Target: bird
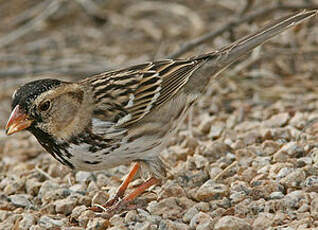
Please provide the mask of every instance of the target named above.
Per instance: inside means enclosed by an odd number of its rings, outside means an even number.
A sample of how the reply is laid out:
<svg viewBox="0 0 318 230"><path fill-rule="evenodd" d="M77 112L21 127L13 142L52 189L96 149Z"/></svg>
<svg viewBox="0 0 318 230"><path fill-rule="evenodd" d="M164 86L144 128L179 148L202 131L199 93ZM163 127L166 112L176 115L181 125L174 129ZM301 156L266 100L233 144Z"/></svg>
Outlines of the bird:
<svg viewBox="0 0 318 230"><path fill-rule="evenodd" d="M165 165L160 158L160 153L166 146L169 140L176 132L190 108L206 90L211 79L216 80L221 72L242 56L276 35L316 15L318 10L308 10L286 16L276 20L254 33L244 37L222 48L204 54L182 59L166 59L149 62L117 70L100 73L76 82L70 82L48 78L32 81L22 86L13 93L12 100L12 111L5 128L7 136L25 129L32 133L44 148L48 152L58 161L74 170L94 171L106 169L125 164L134 163L130 171L113 197L103 206L109 210L114 210L129 203L151 186L159 183L166 175ZM140 168L145 169L150 173L149 178L132 192L124 197L126 189Z"/></svg>

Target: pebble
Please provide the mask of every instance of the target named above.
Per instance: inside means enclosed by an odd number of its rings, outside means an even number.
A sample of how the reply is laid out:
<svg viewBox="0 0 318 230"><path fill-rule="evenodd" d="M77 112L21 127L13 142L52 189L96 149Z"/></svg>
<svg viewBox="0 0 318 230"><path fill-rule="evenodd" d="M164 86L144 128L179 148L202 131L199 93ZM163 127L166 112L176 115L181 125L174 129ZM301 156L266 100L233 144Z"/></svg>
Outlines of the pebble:
<svg viewBox="0 0 318 230"><path fill-rule="evenodd" d="M29 194L35 196L39 193L40 188L42 184L36 179L35 178L31 178L27 180L26 181L25 186L27 194Z"/></svg>
<svg viewBox="0 0 318 230"><path fill-rule="evenodd" d="M78 171L75 176L75 180L80 183L89 181L89 180L93 179L93 174L90 172L82 171Z"/></svg>
<svg viewBox="0 0 318 230"><path fill-rule="evenodd" d="M284 205L286 208L293 209L297 209L302 205L300 204L305 202L308 203L306 196L304 191L300 190L296 190L296 191L291 192L286 195L285 196L283 200Z"/></svg>
<svg viewBox="0 0 318 230"><path fill-rule="evenodd" d="M188 159L191 160L192 160L195 165L196 169L203 169L206 165L207 167L208 161L205 157L204 157L200 155L196 154L194 155L193 155L192 159Z"/></svg>
<svg viewBox="0 0 318 230"><path fill-rule="evenodd" d="M223 142L219 141L215 141L207 143L206 148L205 147L201 153L203 156L209 158L210 161L215 161L222 157L227 153L233 153L233 149L228 145Z"/></svg>
<svg viewBox="0 0 318 230"><path fill-rule="evenodd" d="M273 154L279 150L280 146L280 144L274 141L270 140L265 140L262 144L263 152L264 150L264 155L269 156Z"/></svg>
<svg viewBox="0 0 318 230"><path fill-rule="evenodd" d="M252 228L250 224L243 219L233 216L224 216L217 221L214 227L215 230L234 230L232 229L239 230L251 230Z"/></svg>
<svg viewBox="0 0 318 230"><path fill-rule="evenodd" d="M45 195L46 194L56 190L59 189L59 185L56 183L52 181L48 180L44 182L43 182L39 191L38 196L40 197L44 197Z"/></svg>
<svg viewBox="0 0 318 230"><path fill-rule="evenodd" d="M19 223L19 230L28 230L30 229L32 225L36 224L36 220L37 221L34 215L27 213L23 213L22 216L22 218Z"/></svg>
<svg viewBox="0 0 318 230"><path fill-rule="evenodd" d="M182 197L186 196L185 190L177 183L174 181L168 180L162 187L160 194L159 192L159 197L164 198L174 196L178 197Z"/></svg>
<svg viewBox="0 0 318 230"><path fill-rule="evenodd" d="M198 208L193 207L189 209L188 209L186 213L184 214L182 219L185 223L189 223L194 216L200 212L196 209Z"/></svg>
<svg viewBox="0 0 318 230"><path fill-rule="evenodd" d="M10 195L14 194L19 193L20 189L21 191L24 185L24 180L23 180L18 177L14 175L13 176L4 178L1 182L0 185L1 188L4 187L3 191L5 195Z"/></svg>
<svg viewBox="0 0 318 230"><path fill-rule="evenodd" d="M311 213L313 213L316 217L318 214L318 197L317 197L313 199L310 204L310 209Z"/></svg>
<svg viewBox="0 0 318 230"><path fill-rule="evenodd" d="M85 211L87 210L87 207L84 205L80 205L82 206L76 206L72 211L71 216L70 214L71 219L73 219L77 221L78 221L79 216Z"/></svg>
<svg viewBox="0 0 318 230"><path fill-rule="evenodd" d="M12 204L14 204L16 206L21 207L30 208L32 205L29 199L31 198L31 196L27 194L16 194L14 195L10 195L9 198Z"/></svg>
<svg viewBox="0 0 318 230"><path fill-rule="evenodd" d="M76 218L78 222L79 226L83 227L87 226L88 221L94 218L95 217L95 213L93 211L89 210L88 211L86 207L85 209L87 210L83 210L82 208L76 211L79 212L81 211L80 215Z"/></svg>
<svg viewBox="0 0 318 230"><path fill-rule="evenodd" d="M71 213L76 205L77 200L69 198L64 198L66 199L56 200L54 203L56 212L59 213L63 213L61 214L67 215Z"/></svg>
<svg viewBox="0 0 318 230"><path fill-rule="evenodd" d="M290 117L289 113L285 112L287 113L281 113L274 115L269 119L265 121L264 120L264 125L268 127L281 127L287 124L287 123L290 118Z"/></svg>
<svg viewBox="0 0 318 230"><path fill-rule="evenodd" d="M195 214L191 220L189 225L191 229L204 230L208 230L212 228L213 220L211 216L203 212L198 212L200 213Z"/></svg>
<svg viewBox="0 0 318 230"><path fill-rule="evenodd" d="M53 229L57 227L61 227L65 225L67 220L65 219L62 220L58 219L54 219L48 216L44 215L42 216L41 216L38 222L38 225L39 223L40 227L42 227L46 229Z"/></svg>
<svg viewBox="0 0 318 230"><path fill-rule="evenodd" d="M169 147L170 152L171 150L171 155L174 155L177 161L185 161L190 154L191 156L191 152L189 148L184 148L178 145L174 145L174 146Z"/></svg>
<svg viewBox="0 0 318 230"><path fill-rule="evenodd" d="M159 226L158 228L152 229L150 230L158 230L156 229L161 230L190 230L189 226L183 223L177 222L178 221L173 221L168 219L164 219L160 221Z"/></svg>
<svg viewBox="0 0 318 230"><path fill-rule="evenodd" d="M268 229L273 224L274 220L274 214L268 213L259 213L259 214L255 220L254 219L253 225L253 229L262 230Z"/></svg>
<svg viewBox="0 0 318 230"><path fill-rule="evenodd" d="M281 199L285 196L284 195L282 192L278 191L276 192L272 192L269 196L270 199Z"/></svg>
<svg viewBox="0 0 318 230"><path fill-rule="evenodd" d="M314 192L318 192L318 176L310 176L306 178L304 182L304 185L307 189L307 191Z"/></svg>
<svg viewBox="0 0 318 230"><path fill-rule="evenodd" d="M303 184L306 178L306 174L303 168L297 168L280 180L281 183L286 186L290 188L302 188L303 186Z"/></svg>
<svg viewBox="0 0 318 230"><path fill-rule="evenodd" d="M167 218L171 219L175 219L179 218L183 216L183 211L184 209L177 204L180 202L177 202L178 198L174 197L169 197L159 201L151 201L146 209L150 212L156 215L158 215L163 216L161 217L165 219Z"/></svg>
<svg viewBox="0 0 318 230"><path fill-rule="evenodd" d="M101 218L102 217L99 217L91 219L88 221L87 227L86 225L86 230L105 230L108 225L108 223L107 219Z"/></svg>
<svg viewBox="0 0 318 230"><path fill-rule="evenodd" d="M224 122L216 121L211 124L210 131L208 135L211 139L216 139L220 137L225 127L225 123Z"/></svg>
<svg viewBox="0 0 318 230"><path fill-rule="evenodd" d="M92 205L98 204L100 205L104 205L107 201L109 198L109 194L104 192L105 191L100 191L96 192L92 199L91 204L92 202Z"/></svg>
<svg viewBox="0 0 318 230"><path fill-rule="evenodd" d="M201 201L209 201L215 199L220 199L224 196L228 194L228 188L226 185L217 183L211 179L207 181L197 190L196 195L197 199Z"/></svg>

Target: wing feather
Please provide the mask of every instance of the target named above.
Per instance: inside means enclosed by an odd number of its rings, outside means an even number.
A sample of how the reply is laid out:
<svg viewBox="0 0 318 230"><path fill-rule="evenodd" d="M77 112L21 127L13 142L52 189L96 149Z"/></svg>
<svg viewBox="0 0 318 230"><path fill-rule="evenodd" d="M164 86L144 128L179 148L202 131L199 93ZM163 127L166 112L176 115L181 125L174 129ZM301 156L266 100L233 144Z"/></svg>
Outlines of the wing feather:
<svg viewBox="0 0 318 230"><path fill-rule="evenodd" d="M140 120L155 108L163 104L175 96L188 81L194 71L198 69L201 65L205 63L204 59L175 60L167 59L159 61L152 62L120 70L103 73L84 80L92 90L97 104L94 115L98 119L111 122L116 126L126 127L135 123Z"/></svg>

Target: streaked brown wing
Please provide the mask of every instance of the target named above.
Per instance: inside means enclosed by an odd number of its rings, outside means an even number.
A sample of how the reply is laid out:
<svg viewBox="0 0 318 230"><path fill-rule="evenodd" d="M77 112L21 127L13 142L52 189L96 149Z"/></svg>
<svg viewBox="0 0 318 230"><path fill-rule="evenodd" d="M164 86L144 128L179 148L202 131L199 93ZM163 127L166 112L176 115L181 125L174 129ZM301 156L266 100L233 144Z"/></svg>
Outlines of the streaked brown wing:
<svg viewBox="0 0 318 230"><path fill-rule="evenodd" d="M97 107L94 112L95 116L104 121L111 121L118 126L128 126L138 121L155 108L166 102L176 95L179 91L188 81L193 72L199 68L205 62L204 59L174 60L165 60L149 63L124 69L117 71L103 73L84 80L91 85L95 96Z"/></svg>

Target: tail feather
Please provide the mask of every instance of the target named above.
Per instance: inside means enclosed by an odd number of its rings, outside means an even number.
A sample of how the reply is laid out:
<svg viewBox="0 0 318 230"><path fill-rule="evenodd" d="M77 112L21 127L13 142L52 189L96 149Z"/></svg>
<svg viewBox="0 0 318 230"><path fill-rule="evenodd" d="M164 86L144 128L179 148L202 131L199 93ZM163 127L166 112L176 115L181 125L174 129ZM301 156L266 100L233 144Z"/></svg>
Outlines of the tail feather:
<svg viewBox="0 0 318 230"><path fill-rule="evenodd" d="M236 60L243 55L249 52L266 41L280 33L318 14L318 10L312 10L308 11L304 11L292 15L286 16L276 20L254 33L240 39L231 44L211 53L205 54L196 58L210 58L210 62L209 70L212 70L212 74L215 75L219 73Z"/></svg>

